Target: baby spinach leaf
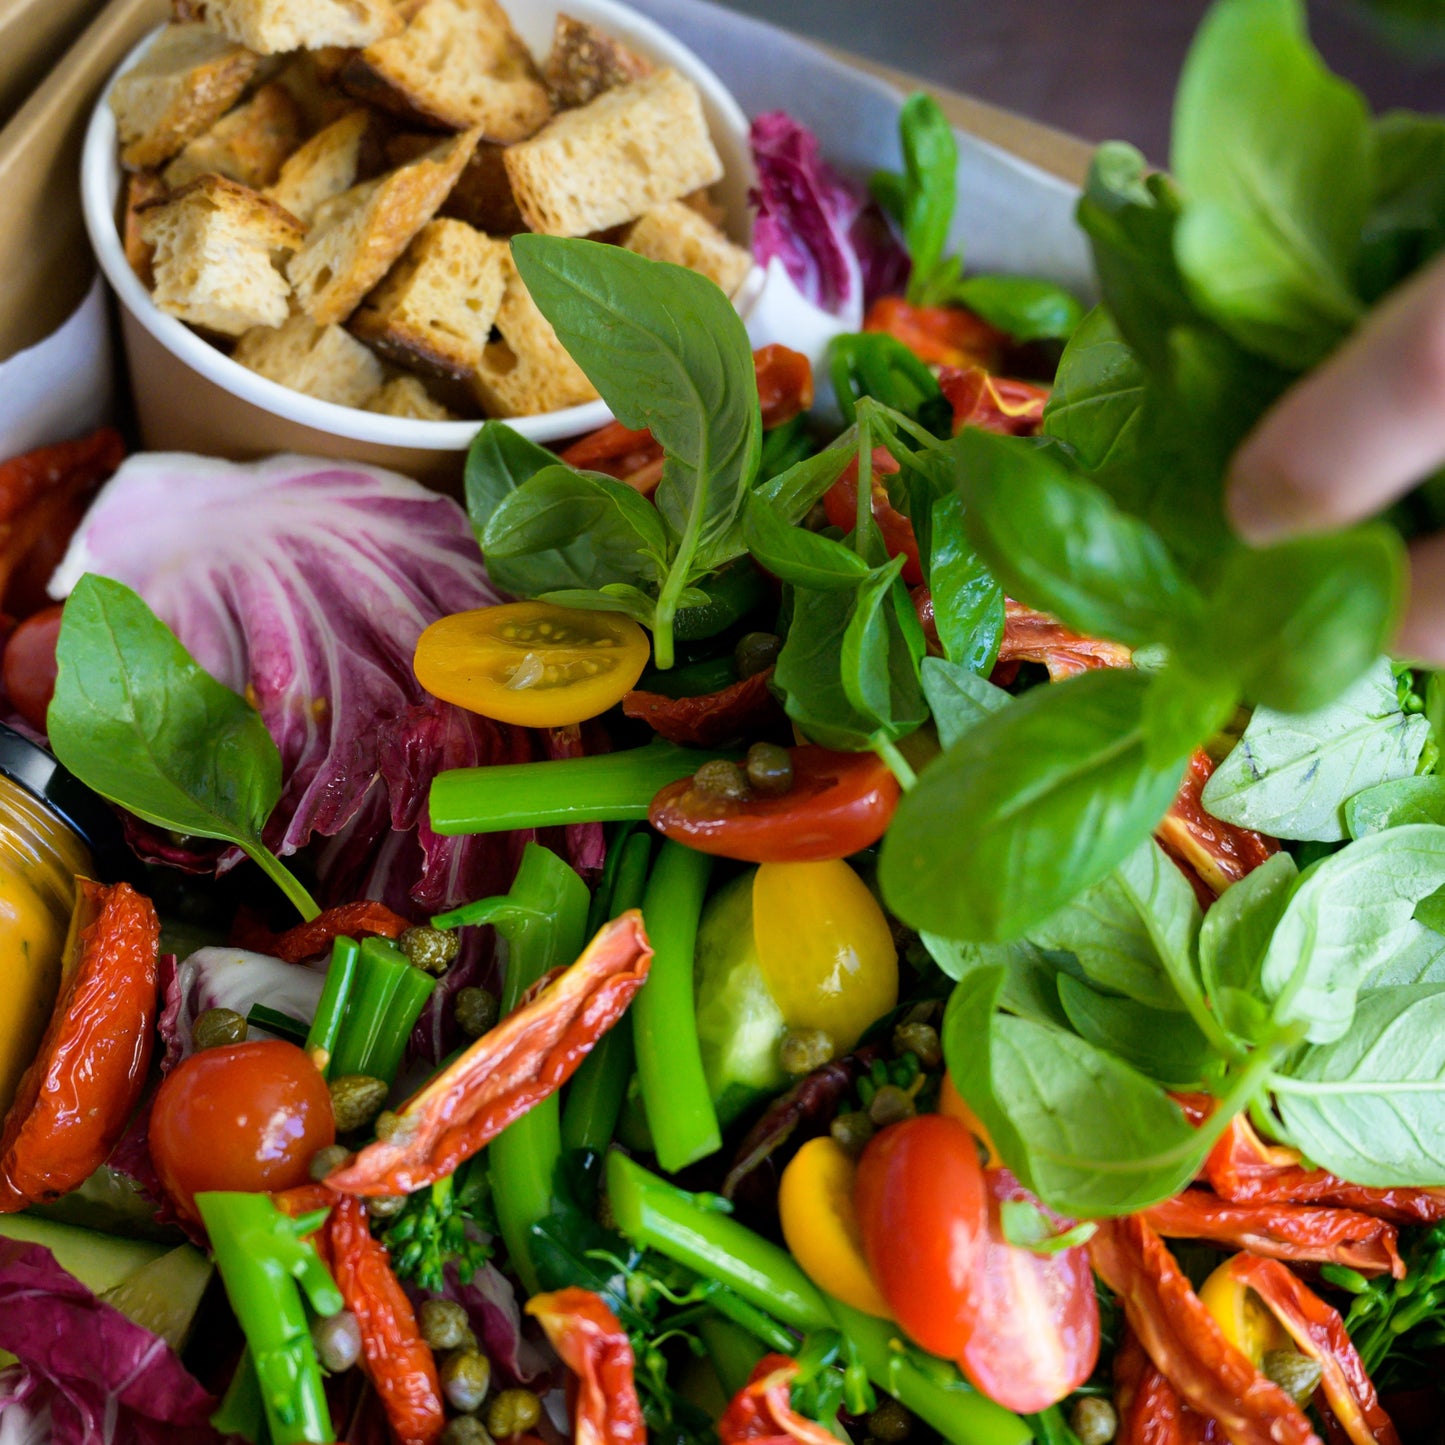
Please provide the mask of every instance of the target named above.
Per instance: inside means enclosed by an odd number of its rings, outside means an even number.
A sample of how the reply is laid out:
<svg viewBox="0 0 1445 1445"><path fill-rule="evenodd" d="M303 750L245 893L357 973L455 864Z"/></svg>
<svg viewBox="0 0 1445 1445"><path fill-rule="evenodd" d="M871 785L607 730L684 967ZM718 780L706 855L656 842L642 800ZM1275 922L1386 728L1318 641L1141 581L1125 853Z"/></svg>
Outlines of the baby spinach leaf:
<svg viewBox="0 0 1445 1445"><path fill-rule="evenodd" d="M1391 828L1411 824L1445 825L1445 776L1402 776L1369 787L1349 798L1344 807L1345 821L1350 837L1356 839Z"/></svg>
<svg viewBox="0 0 1445 1445"><path fill-rule="evenodd" d="M1083 317L1083 307L1071 293L1054 283L1036 278L1005 275L985 274L968 277L955 284L946 300L964 306L998 329L1022 342L1051 339L1066 340L1075 332Z"/></svg>
<svg viewBox="0 0 1445 1445"><path fill-rule="evenodd" d="M856 590L869 570L867 563L851 548L829 538L788 523L779 517L771 506L754 494L748 500L744 516L744 539L751 554L761 565L781 580L795 586L820 590Z"/></svg>
<svg viewBox="0 0 1445 1445"><path fill-rule="evenodd" d="M1059 998L1058 979L1065 973L1078 975L1078 963L1066 954L1049 952L1021 939L1007 944L965 943L925 933L919 937L944 974L958 982L980 969L1003 967L1006 977L997 1004L1010 1013L1067 1030L1070 1026Z"/></svg>
<svg viewBox="0 0 1445 1445"><path fill-rule="evenodd" d="M172 632L134 591L118 582L89 573L81 578L66 603L57 645L58 678L47 721L51 748L64 765L91 789L156 827L237 845L263 869L308 919L319 911L300 884L262 842L262 832L281 792L281 758L258 711L200 667Z"/></svg>
<svg viewBox="0 0 1445 1445"><path fill-rule="evenodd" d="M1322 708L1303 714L1281 713L1268 708L1256 709L1241 739L1208 780L1202 798L1206 810L1223 821L1278 837L1302 840L1336 841L1346 837L1347 804L1357 793L1369 798L1377 785L1411 778L1429 732L1425 719L1402 712L1389 662L1381 657L1346 692ZM1361 802L1366 819L1371 805ZM1366 824L1360 832L1377 830Z"/></svg>
<svg viewBox="0 0 1445 1445"><path fill-rule="evenodd" d="M1410 825L1367 836L1314 865L1300 880L1268 945L1261 969L1261 985L1279 1024L1302 1023L1309 1041L1328 1044L1350 1029L1357 992L1371 986L1372 977L1411 945L1420 926L1412 917L1416 905L1445 884L1445 827Z"/></svg>
<svg viewBox="0 0 1445 1445"><path fill-rule="evenodd" d="M934 657L925 657L921 663L921 685L942 744L946 749L973 726L1012 701L1011 695L964 665Z"/></svg>
<svg viewBox="0 0 1445 1445"><path fill-rule="evenodd" d="M898 219L912 263L907 298L912 305L930 305L932 287L946 248L956 200L957 144L951 127L935 99L921 92L909 96L900 112L900 140L904 164L903 174L880 172L873 179L874 196Z"/></svg>
<svg viewBox="0 0 1445 1445"><path fill-rule="evenodd" d="M1435 933L1445 935L1445 887L1418 902L1412 916L1416 922Z"/></svg>
<svg viewBox="0 0 1445 1445"><path fill-rule="evenodd" d="M1133 351L1124 342L1107 310L1097 306L1086 315L1064 349L1044 415L1043 431L1068 445L1085 468L1095 469L1137 447L1139 425L1145 390L1144 376Z"/></svg>
<svg viewBox="0 0 1445 1445"><path fill-rule="evenodd" d="M1006 710L981 721L924 770L915 789L903 797L883 846L879 877L890 908L913 926L958 939L1001 940L1025 936L1078 893L1109 874L1150 832L1173 798L1186 758L1155 765L1148 760L1142 717L1148 678L1128 669L1093 672L1028 692Z"/></svg>
<svg viewBox="0 0 1445 1445"><path fill-rule="evenodd" d="M1198 305L1248 348L1286 367L1301 369L1318 362L1352 327L1364 309L1352 285L1370 195L1370 139L1366 106L1355 89L1329 72L1306 38L1301 0L1222 0L1208 13L1187 57L1176 100L1171 158L1174 172L1189 200L1176 237L1178 264Z"/></svg>
<svg viewBox="0 0 1445 1445"><path fill-rule="evenodd" d="M1061 974L1056 982L1062 1005L1071 1026L1085 1041L1110 1052L1151 1079L1174 1088L1198 1088L1209 1073L1215 1057L1208 1041L1187 1014L1153 1008L1134 1000L1104 993L1068 974Z"/></svg>
<svg viewBox="0 0 1445 1445"><path fill-rule="evenodd" d="M1288 1139L1316 1164L1356 1183L1372 1187L1445 1186L1445 1134L1438 1125L1445 1105L1445 987L1434 985L1369 990L1361 995L1349 1033L1338 1040L1305 1050L1285 1076L1271 1081Z"/></svg>

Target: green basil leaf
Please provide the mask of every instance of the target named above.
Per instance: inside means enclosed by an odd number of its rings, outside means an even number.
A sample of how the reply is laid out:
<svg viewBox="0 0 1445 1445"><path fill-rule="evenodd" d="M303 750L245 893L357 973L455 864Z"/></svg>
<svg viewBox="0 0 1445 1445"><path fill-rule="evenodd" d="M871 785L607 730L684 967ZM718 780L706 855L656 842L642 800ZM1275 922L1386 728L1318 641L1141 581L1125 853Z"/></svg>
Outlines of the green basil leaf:
<svg viewBox="0 0 1445 1445"><path fill-rule="evenodd" d="M837 335L828 345L827 366L839 408L850 427L855 422L857 403L867 396L928 428L941 437L952 434L952 407L944 397L938 380L927 364L897 338L882 332Z"/></svg>
<svg viewBox="0 0 1445 1445"><path fill-rule="evenodd" d="M1023 439L1002 437L970 427L944 449L956 465L956 483L966 505L964 524L972 543L1012 597L1051 612L1075 630L1136 645L1170 638L1200 610L1199 598L1179 574L1164 544L1148 526L1118 511L1101 489L1071 472L1060 454Z"/></svg>
<svg viewBox="0 0 1445 1445"><path fill-rule="evenodd" d="M769 504L754 494L748 500L744 516L744 539L750 553L764 567L781 580L795 586L820 590L856 589L869 571L867 564L856 552L841 543L782 520Z"/></svg>
<svg viewBox="0 0 1445 1445"><path fill-rule="evenodd" d="M1445 776L1400 776L1392 780L1366 788L1348 799L1344 806L1345 821L1350 837L1356 839L1394 827L1413 824L1445 825Z"/></svg>
<svg viewBox="0 0 1445 1445"><path fill-rule="evenodd" d="M1071 293L1054 283L1031 277L987 274L968 277L955 286L951 299L977 314L990 324L1019 341L1031 341L1051 339L1066 340L1073 335L1083 318L1084 308Z"/></svg>
<svg viewBox="0 0 1445 1445"><path fill-rule="evenodd" d="M1268 708L1256 709L1242 737L1207 782L1201 797L1206 810L1223 821L1274 836L1300 840L1337 841L1346 837L1349 802L1359 793L1368 799L1377 785L1411 778L1430 730L1424 718L1402 712L1389 662L1381 657L1344 694L1322 708L1303 714L1281 713ZM1359 832L1377 830L1364 825Z"/></svg>
<svg viewBox="0 0 1445 1445"><path fill-rule="evenodd" d="M1060 1001L1058 983L1061 976L1079 974L1078 962L1070 955L1046 951L1023 939L1004 944L959 942L923 932L919 938L944 974L959 982L979 970L1002 967L1006 976L997 1003L1009 1013L1067 1030L1070 1026Z"/></svg>
<svg viewBox="0 0 1445 1445"><path fill-rule="evenodd" d="M912 263L907 299L914 305L926 304L929 284L942 261L951 226L956 199L957 144L951 127L935 99L921 92L909 96L901 109L899 126L904 165L903 175L882 172L873 179L874 194L897 216Z"/></svg>
<svg viewBox="0 0 1445 1445"><path fill-rule="evenodd" d="M1417 942L1422 926L1412 918L1416 904L1445 885L1445 828L1412 824L1365 837L1311 867L1300 880L1271 939L1260 970L1264 994L1274 1002L1274 1016L1280 1024L1301 1023L1310 1042L1327 1044L1350 1029L1357 993L1372 984L1372 976Z"/></svg>
<svg viewBox="0 0 1445 1445"><path fill-rule="evenodd" d="M1359 278L1365 299L1373 304L1402 277L1411 274L1445 246L1445 119L1399 111L1380 117L1373 123L1373 196L1363 228Z"/></svg>
<svg viewBox="0 0 1445 1445"><path fill-rule="evenodd" d="M785 471L759 485L753 494L758 500L767 503L777 517L790 524L798 524L840 477L858 451L856 433L850 431L827 449L796 463Z"/></svg>
<svg viewBox="0 0 1445 1445"><path fill-rule="evenodd" d="M1445 1134L1438 1125L1445 1105L1445 987L1431 985L1366 991L1361 995L1349 1033L1339 1040L1305 1050L1284 1078L1273 1080L1278 1110L1289 1139L1314 1163L1357 1184L1373 1187L1439 1187L1445 1184Z"/></svg>
<svg viewBox="0 0 1445 1445"><path fill-rule="evenodd" d="M881 851L880 881L891 910L915 927L962 939L1001 940L1025 936L1078 893L1108 875L1151 831L1175 795L1186 758L1154 767L1147 758L1143 714L1148 678L1131 670L1104 670L1032 690L1011 707L980 722L922 772L917 786L902 799Z"/></svg>
<svg viewBox="0 0 1445 1445"><path fill-rule="evenodd" d="M256 708L207 673L136 593L117 581L86 573L66 601L56 651L59 675L46 720L52 752L90 789L156 827L237 845L259 864L309 918L318 912L302 888L262 842L262 831L281 793L282 770L279 752Z"/></svg>
<svg viewBox="0 0 1445 1445"><path fill-rule="evenodd" d="M936 498L930 510L928 577L937 634L948 658L984 675L992 670L1004 632L1006 620L1004 588L971 545L965 528L963 500L955 494Z"/></svg>
<svg viewBox="0 0 1445 1445"><path fill-rule="evenodd" d="M1136 450L1145 390L1145 379L1134 352L1125 344L1107 310L1097 306L1086 315L1064 349L1044 413L1043 430L1069 446L1085 467L1092 470Z"/></svg>
<svg viewBox="0 0 1445 1445"><path fill-rule="evenodd" d="M668 539L656 510L630 486L605 476L580 472L554 461L498 502L479 537L491 580L504 589L525 597L568 588L598 589L613 583L657 582L666 566Z"/></svg>
<svg viewBox="0 0 1445 1445"><path fill-rule="evenodd" d="M1132 999L1109 995L1065 973L1057 981L1061 1003L1071 1027L1087 1042L1108 1051L1153 1080L1175 1088L1195 1088L1201 1086L1209 1075L1214 1056L1208 1041L1188 1015L1149 1007Z"/></svg>
<svg viewBox="0 0 1445 1445"><path fill-rule="evenodd" d="M1192 752L1232 719L1237 709L1238 697L1233 685L1226 679L1193 673L1167 662L1161 669L1153 673L1145 705L1145 724L1150 758L1161 761ZM1140 665L1140 654L1136 654L1136 665Z"/></svg>
<svg viewBox="0 0 1445 1445"><path fill-rule="evenodd" d="M558 465L558 456L519 433L504 422L493 420L482 423L468 451L464 476L466 508L478 542L497 508L518 488L538 473Z"/></svg>
<svg viewBox="0 0 1445 1445"><path fill-rule="evenodd" d="M1192 46L1179 85L1173 125L1172 167L1188 201L1175 238L1177 260L1197 304L1245 346L1287 368L1304 369L1316 363L1351 330L1364 308L1352 284L1370 196L1370 139L1366 106L1356 89L1331 74L1307 40L1300 0L1224 0L1210 10Z"/></svg>
<svg viewBox="0 0 1445 1445"><path fill-rule="evenodd" d="M966 666L934 657L925 657L920 666L922 688L942 745L947 748L972 727L1012 701L1012 696Z"/></svg>
<svg viewBox="0 0 1445 1445"><path fill-rule="evenodd" d="M1090 1220L1064 1228L1034 1203L1026 1199L1005 1199L1000 1204L1000 1222L1003 1235L1008 1243L1041 1255L1051 1255L1086 1244L1096 1231L1097 1225Z"/></svg>

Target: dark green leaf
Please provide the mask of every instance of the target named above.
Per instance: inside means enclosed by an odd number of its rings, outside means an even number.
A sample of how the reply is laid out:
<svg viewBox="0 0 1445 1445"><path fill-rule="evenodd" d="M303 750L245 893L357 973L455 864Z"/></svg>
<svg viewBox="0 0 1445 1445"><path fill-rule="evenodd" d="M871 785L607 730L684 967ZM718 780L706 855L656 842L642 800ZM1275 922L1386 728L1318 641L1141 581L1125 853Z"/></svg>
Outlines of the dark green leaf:
<svg viewBox="0 0 1445 1445"><path fill-rule="evenodd" d="M1086 468L1094 469L1128 453L1138 446L1138 430L1145 389L1144 377L1134 353L1121 338L1108 312L1097 306L1083 319L1064 350L1044 414L1044 432L1069 445Z"/></svg>
<svg viewBox="0 0 1445 1445"><path fill-rule="evenodd" d="M934 657L925 657L921 664L921 684L942 744L946 749L972 727L1012 701L1011 695L963 665Z"/></svg>
<svg viewBox="0 0 1445 1445"><path fill-rule="evenodd" d="M1145 707L1145 724L1150 757L1161 761L1187 754L1207 742L1212 735L1232 719L1239 699L1229 680L1194 674L1174 664L1167 664L1152 675Z"/></svg>
<svg viewBox="0 0 1445 1445"><path fill-rule="evenodd" d="M795 586L820 590L856 589L869 570L862 558L848 546L782 520L770 505L755 494L749 498L744 516L744 539L751 554L761 565L781 580Z"/></svg>
<svg viewBox="0 0 1445 1445"><path fill-rule="evenodd" d="M487 421L482 424L468 451L465 469L465 495L468 514L479 542L496 509L518 488L538 473L558 464L556 455L517 432L503 421Z"/></svg>
<svg viewBox="0 0 1445 1445"><path fill-rule="evenodd" d="M1344 815L1350 838L1358 838L1390 828L1412 824L1445 825L1445 776L1405 776L1366 789L1349 798L1344 807Z"/></svg>
<svg viewBox="0 0 1445 1445"><path fill-rule="evenodd" d="M1437 934L1445 934L1445 887L1419 901L1414 909L1413 918L1424 927Z"/></svg>
<svg viewBox="0 0 1445 1445"><path fill-rule="evenodd" d="M1080 973L1077 962L1068 954L1048 952L1027 941L1020 940L1004 944L960 942L925 933L919 937L943 973L958 982L980 969L1003 967L1006 979L998 999L999 1007L1013 1014L1065 1030L1070 1027L1059 998L1058 981L1062 975Z"/></svg>
<svg viewBox="0 0 1445 1445"><path fill-rule="evenodd" d="M857 402L868 396L944 437L952 431L952 411L932 370L910 349L888 333L870 332L836 336L828 346L828 369L837 402L847 424L855 422Z"/></svg>
<svg viewBox="0 0 1445 1445"><path fill-rule="evenodd" d="M1096 1225L1090 1220L1064 1229L1036 1204L1026 1199L1004 1199L1000 1205L1000 1221L1003 1234L1008 1243L1041 1255L1050 1255L1085 1244L1096 1231Z"/></svg>
<svg viewBox="0 0 1445 1445"><path fill-rule="evenodd" d="M1085 1041L1110 1052L1151 1079L1175 1088L1196 1088L1205 1080L1214 1056L1208 1042L1188 1015L1154 1008L1130 999L1109 995L1065 973L1058 978L1058 992L1069 1023Z"/></svg>
<svg viewBox="0 0 1445 1445"><path fill-rule="evenodd" d="M1445 245L1445 119L1395 111L1376 120L1373 127L1374 194L1364 226L1360 271L1362 292L1368 301L1374 302L1399 280L1425 263Z"/></svg>
<svg viewBox="0 0 1445 1445"><path fill-rule="evenodd" d="M926 304L930 284L944 256L956 200L957 145L951 127L935 99L920 92L907 97L900 114L900 140L905 168L902 176L884 172L874 179L874 192L899 220L912 264L907 298L915 305Z"/></svg>
<svg viewBox="0 0 1445 1445"><path fill-rule="evenodd" d="M837 480L857 454L856 434L849 432L827 449L796 463L786 471L758 486L754 494L759 500L767 502L778 517L791 524L799 523Z"/></svg>
<svg viewBox="0 0 1445 1445"><path fill-rule="evenodd" d="M629 584L608 584L604 589L561 589L540 594L540 599L564 607L620 613L631 617L641 625L650 628L656 624L656 602L650 595Z"/></svg>
<svg viewBox="0 0 1445 1445"><path fill-rule="evenodd" d="M937 634L948 658L984 675L991 671L1005 630L1005 590L971 545L965 528L963 499L955 494L938 497L931 506L927 573Z"/></svg>
<svg viewBox="0 0 1445 1445"><path fill-rule="evenodd" d="M1055 283L1031 277L989 274L968 277L955 286L951 300L969 309L1000 330L1020 341L1031 341L1049 339L1066 340L1073 334L1083 318L1084 308L1073 295Z"/></svg>

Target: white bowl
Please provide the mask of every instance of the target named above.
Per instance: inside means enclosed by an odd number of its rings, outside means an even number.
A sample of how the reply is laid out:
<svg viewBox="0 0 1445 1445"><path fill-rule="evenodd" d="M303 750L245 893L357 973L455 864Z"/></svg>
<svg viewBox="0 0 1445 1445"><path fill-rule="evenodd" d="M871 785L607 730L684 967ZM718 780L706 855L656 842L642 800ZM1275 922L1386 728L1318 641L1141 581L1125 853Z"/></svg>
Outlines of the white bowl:
<svg viewBox="0 0 1445 1445"><path fill-rule="evenodd" d="M465 451L480 425L478 421L433 421L391 417L321 401L281 385L239 365L176 318L160 311L126 260L116 220L123 177L109 95L117 77L139 61L155 32L128 54L103 92L88 125L81 159L81 193L85 224L99 264L121 307L124 338L143 431L167 430L169 441L193 445L199 409L210 413L219 433L245 437L245 449L253 454L296 444L298 427L336 438L341 450L353 457L376 447L408 452L455 453ZM741 244L749 240L747 193L753 178L746 116L713 71L698 56L658 25L617 0L503 0L514 26L536 56L545 57L558 11L596 25L653 62L673 68L696 84L725 175L714 190L727 215L727 228ZM579 435L606 423L611 415L604 402L596 401L554 412L507 420L520 432L538 441L554 441ZM267 419L226 405L208 387L185 387L185 369L239 400L279 420L274 438L264 434ZM234 412L223 426L215 410Z"/></svg>

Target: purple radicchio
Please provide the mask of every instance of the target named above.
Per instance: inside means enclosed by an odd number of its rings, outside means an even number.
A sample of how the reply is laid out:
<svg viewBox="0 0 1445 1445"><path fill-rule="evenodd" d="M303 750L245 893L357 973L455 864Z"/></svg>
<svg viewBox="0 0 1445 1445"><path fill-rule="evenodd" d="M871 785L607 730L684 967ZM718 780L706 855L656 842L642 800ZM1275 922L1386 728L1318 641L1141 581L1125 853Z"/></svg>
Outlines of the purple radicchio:
<svg viewBox="0 0 1445 1445"><path fill-rule="evenodd" d="M505 887L509 845L497 838L440 839L426 831L421 809L433 773L458 761L481 764L524 756L529 744L520 731L439 702L419 687L411 660L420 631L440 616L497 602L466 518L456 503L396 474L363 465L282 456L246 466L177 453L132 456L101 491L51 582L52 594L63 597L87 570L120 580L135 589L211 673L255 703L282 753L283 793L266 830L266 844L283 857L318 839L345 840L326 855L344 877L320 876L327 896L353 898L356 881L412 917ZM169 862L185 862L156 837L146 852ZM240 860L234 850L219 861L222 869Z"/></svg>
<svg viewBox="0 0 1445 1445"><path fill-rule="evenodd" d="M14 1354L19 1362L0 1372L0 1440L15 1445L33 1440L58 1445L207 1445L220 1439L207 1421L216 1404L165 1342L98 1298L39 1245L0 1240L0 1347Z"/></svg>
<svg viewBox="0 0 1445 1445"><path fill-rule="evenodd" d="M860 329L866 308L877 296L902 291L908 277L909 259L885 218L863 189L838 173L822 157L817 136L781 110L756 117L749 136L759 183L750 196L757 210L753 234L754 257L765 268L776 256L803 296L853 330Z"/></svg>

